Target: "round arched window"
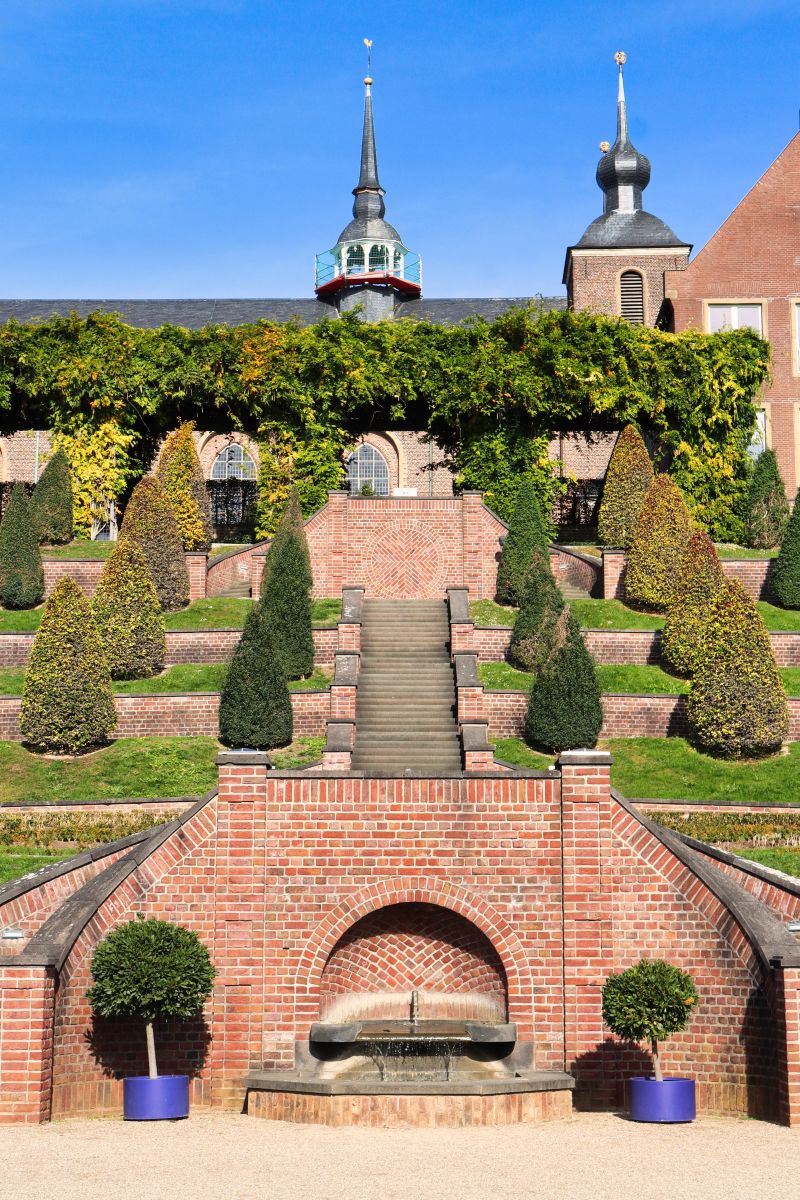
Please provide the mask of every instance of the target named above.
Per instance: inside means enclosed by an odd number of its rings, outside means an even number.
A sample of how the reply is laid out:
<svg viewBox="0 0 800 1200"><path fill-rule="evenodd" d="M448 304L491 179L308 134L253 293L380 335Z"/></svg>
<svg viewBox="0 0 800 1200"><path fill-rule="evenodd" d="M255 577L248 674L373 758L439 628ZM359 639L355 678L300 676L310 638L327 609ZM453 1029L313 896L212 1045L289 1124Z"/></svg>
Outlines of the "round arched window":
<svg viewBox="0 0 800 1200"><path fill-rule="evenodd" d="M232 443L217 456L212 467L211 476L212 480L226 480L230 479L243 480L254 480L258 477L255 463L251 456L237 443Z"/></svg>
<svg viewBox="0 0 800 1200"><path fill-rule="evenodd" d="M389 494L389 473L387 464L381 453L368 443L363 443L353 453L348 462L348 474L351 495L370 495L385 496Z"/></svg>

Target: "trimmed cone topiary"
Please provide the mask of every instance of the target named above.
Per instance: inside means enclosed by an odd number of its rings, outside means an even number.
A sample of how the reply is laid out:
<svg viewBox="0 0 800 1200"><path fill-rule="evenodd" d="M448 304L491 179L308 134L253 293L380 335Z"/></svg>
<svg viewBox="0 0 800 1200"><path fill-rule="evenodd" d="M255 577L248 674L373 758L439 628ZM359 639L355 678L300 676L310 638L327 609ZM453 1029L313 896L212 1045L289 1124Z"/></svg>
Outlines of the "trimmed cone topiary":
<svg viewBox="0 0 800 1200"><path fill-rule="evenodd" d="M134 489L127 506L120 536L120 542L132 540L139 546L151 575L162 610L173 611L185 607L189 599L189 580L182 542L175 517L164 489L154 476L149 475L142 478Z"/></svg>
<svg viewBox="0 0 800 1200"><path fill-rule="evenodd" d="M780 550L774 565L772 580L773 591L780 606L791 609L800 609L800 489L795 500L791 516L786 527L781 544Z"/></svg>
<svg viewBox="0 0 800 1200"><path fill-rule="evenodd" d="M184 550L189 551L207 550L212 540L212 531L210 502L201 464L195 447L193 422L185 422L168 435L159 459L156 475L166 493L176 519Z"/></svg>
<svg viewBox="0 0 800 1200"><path fill-rule="evenodd" d="M229 747L265 750L284 745L292 740L293 720L291 700L282 663L265 617L263 605L260 601L249 613L241 639L236 649L221 693L219 711L220 738Z"/></svg>
<svg viewBox="0 0 800 1200"><path fill-rule="evenodd" d="M73 496L71 472L68 460L62 449L58 449L48 461L34 490L30 501L32 521L40 544L56 545L69 543L73 537Z"/></svg>
<svg viewBox="0 0 800 1200"><path fill-rule="evenodd" d="M661 960L642 959L637 965L617 974L610 974L602 989L602 1020L614 1034L627 1041L648 1043L652 1054L655 1079L660 1082L663 1078L658 1044L671 1034L684 1030L699 999L692 977L678 968Z"/></svg>
<svg viewBox="0 0 800 1200"><path fill-rule="evenodd" d="M507 656L510 663L521 670L537 673L552 654L556 623L565 606L562 595L556 584L551 570L549 553L538 545L533 547L527 572L522 585L519 609L513 630Z"/></svg>
<svg viewBox="0 0 800 1200"><path fill-rule="evenodd" d="M577 622L569 607L565 607L559 618L554 634L553 654L536 677L530 694L525 723L526 738L532 745L553 752L594 746L600 733L603 717L599 686L593 662L587 650Z"/></svg>
<svg viewBox="0 0 800 1200"><path fill-rule="evenodd" d="M44 594L44 578L42 560L37 536L32 520L29 503L23 483L18 483L13 487L11 498L0 526L0 606L10 609L29 609L41 604Z"/></svg>
<svg viewBox="0 0 800 1200"><path fill-rule="evenodd" d="M784 483L781 477L776 456L773 450L764 450L755 462L751 475L746 502L745 531L745 543L752 548L772 548L780 543L789 518L789 507Z"/></svg>
<svg viewBox="0 0 800 1200"><path fill-rule="evenodd" d="M150 573L139 546L132 539L119 542L104 566L92 602L92 609L105 656L114 679L133 679L151 676L163 670L166 654L165 628L161 608Z"/></svg>
<svg viewBox="0 0 800 1200"><path fill-rule="evenodd" d="M48 601L35 637L25 678L20 718L20 727L24 740L39 750L65 754L75 754L103 744L116 726L116 715L109 671L89 602L71 578L62 576Z"/></svg>
<svg viewBox="0 0 800 1200"><path fill-rule="evenodd" d="M260 603L264 611L264 617L288 679L300 678L312 674L314 662L314 649L312 629L312 606L310 592L312 580L309 553L297 493L293 492L275 535L266 562Z"/></svg>
<svg viewBox="0 0 800 1200"><path fill-rule="evenodd" d="M679 488L667 475L661 474L654 478L646 494L628 555L625 576L626 598L634 605L658 611L666 611L672 601L679 564L689 539L694 531L694 525Z"/></svg>
<svg viewBox="0 0 800 1200"><path fill-rule="evenodd" d="M141 1021L145 1026L149 1074L152 1079L158 1077L153 1025L157 1021L186 1021L199 1015L211 993L216 972L207 949L193 930L155 918L145 919L141 916L117 927L95 948L90 967L93 983L86 994L93 1011L104 1019L127 1018Z"/></svg>
<svg viewBox="0 0 800 1200"><path fill-rule="evenodd" d="M518 488L515 507L504 543L497 573L496 596L499 603L516 606L520 603L523 585L533 549L536 545L547 552L548 544L547 535L533 481L524 477Z"/></svg>
<svg viewBox="0 0 800 1200"><path fill-rule="evenodd" d="M687 543L678 568L673 599L668 611L661 642L662 653L667 662L677 673L688 676L694 673L703 630L711 602L718 592L724 579L721 563L714 544L705 532L699 531L692 535Z"/></svg>
<svg viewBox="0 0 800 1200"><path fill-rule="evenodd" d="M626 548L631 544L645 497L653 478L653 467L645 444L638 430L629 424L620 433L610 459L605 478L602 501L598 513L598 540L602 545Z"/></svg>
<svg viewBox="0 0 800 1200"><path fill-rule="evenodd" d="M687 717L694 737L701 748L717 756L733 758L764 755L778 751L789 730L789 712L783 684L769 637L755 603L737 580L725 580L710 605L697 653L695 673L687 701Z"/></svg>

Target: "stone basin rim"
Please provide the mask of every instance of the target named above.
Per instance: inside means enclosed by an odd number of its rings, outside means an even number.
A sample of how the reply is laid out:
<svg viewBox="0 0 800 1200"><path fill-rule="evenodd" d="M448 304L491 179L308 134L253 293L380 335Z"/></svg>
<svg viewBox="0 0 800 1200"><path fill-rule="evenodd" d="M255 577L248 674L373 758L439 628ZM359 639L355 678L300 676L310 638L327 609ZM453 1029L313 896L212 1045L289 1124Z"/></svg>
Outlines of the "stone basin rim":
<svg viewBox="0 0 800 1200"><path fill-rule="evenodd" d="M311 1025L310 1038L312 1042L342 1044L376 1042L380 1043L421 1041L462 1042L501 1044L516 1042L517 1028L515 1023L485 1022L468 1020L420 1019L415 1022L401 1019L375 1019L343 1023L318 1022Z"/></svg>
<svg viewBox="0 0 800 1200"><path fill-rule="evenodd" d="M431 1081L318 1079L305 1077L293 1072L253 1071L244 1079L247 1091L260 1091L331 1096L429 1095L480 1096L574 1090L575 1080L571 1075L556 1071L525 1071L497 1079Z"/></svg>

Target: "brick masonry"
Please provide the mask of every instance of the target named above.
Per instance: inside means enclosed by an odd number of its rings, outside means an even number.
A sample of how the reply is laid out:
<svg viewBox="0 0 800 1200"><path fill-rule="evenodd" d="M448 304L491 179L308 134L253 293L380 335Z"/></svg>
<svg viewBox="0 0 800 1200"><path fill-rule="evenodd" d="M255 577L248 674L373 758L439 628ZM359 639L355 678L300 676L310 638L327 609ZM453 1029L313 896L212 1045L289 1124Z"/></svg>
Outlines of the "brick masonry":
<svg viewBox="0 0 800 1200"><path fill-rule="evenodd" d="M66 575L70 576L87 597L91 597L95 591L105 563L107 559L52 559L44 558L43 563L45 586L45 598L49 597L59 579ZM190 601L206 597L206 571L207 555L189 552L186 556L190 587Z"/></svg>
<svg viewBox="0 0 800 1200"><path fill-rule="evenodd" d="M729 579L739 579L749 596L756 600L774 601L771 580L774 559L722 559L723 574ZM624 600L626 596L624 578L626 558L624 551L606 550L603 554L603 579L602 590L604 598Z"/></svg>
<svg viewBox="0 0 800 1200"><path fill-rule="evenodd" d="M711 865L696 869L611 792L608 755L573 751L549 775L384 779L268 772L262 755L222 756L218 794L192 810L175 830L93 880L95 904L73 903L71 923L41 927L35 918L23 953L0 960L0 1120L33 1122L78 1114L120 1113L121 1075L144 1072L145 1050L141 1028L93 1019L85 998L93 949L109 930L138 913L181 920L207 943L219 974L201 1021L156 1029L161 1071L191 1073L193 1104L241 1109L249 1070L294 1068L296 1048L307 1048L310 1025L337 1004L373 1005L413 984L439 1009L482 1002L504 1006L535 1069L572 1072L582 1107L621 1104L627 1076L645 1067L644 1054L609 1037L600 1020L600 990L607 973L635 963L643 954L668 958L694 976L702 999L685 1032L669 1039L669 1071L694 1075L701 1109L800 1120L797 976L782 918L754 898L759 920L745 923L724 897L731 882ZM497 1124L569 1113L564 1098L442 1103L292 1098L251 1092L247 1109L256 1116L328 1123L444 1123L464 1119ZM770 966L769 939L783 951L782 966ZM0 928L9 923L0 890Z"/></svg>

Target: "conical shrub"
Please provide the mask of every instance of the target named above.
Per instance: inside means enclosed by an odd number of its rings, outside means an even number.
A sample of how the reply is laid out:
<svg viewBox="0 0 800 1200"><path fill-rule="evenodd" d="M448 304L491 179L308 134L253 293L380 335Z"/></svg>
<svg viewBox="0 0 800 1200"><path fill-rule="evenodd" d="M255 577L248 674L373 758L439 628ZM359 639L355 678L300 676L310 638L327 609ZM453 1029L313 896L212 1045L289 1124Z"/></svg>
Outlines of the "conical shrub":
<svg viewBox="0 0 800 1200"><path fill-rule="evenodd" d="M784 533L780 550L774 565L772 580L773 590L779 606L790 609L800 609L800 491L798 491L790 518Z"/></svg>
<svg viewBox="0 0 800 1200"><path fill-rule="evenodd" d="M116 727L116 715L109 671L89 602L72 579L65 575L58 582L46 605L39 629L36 634L25 679L19 726L25 741L39 750L65 754L75 754L103 744Z"/></svg>
<svg viewBox="0 0 800 1200"><path fill-rule="evenodd" d="M127 505L119 541L133 541L139 546L153 581L162 610L173 611L186 606L189 598L189 581L182 543L175 517L163 488L154 476L148 474L136 485Z"/></svg>
<svg viewBox="0 0 800 1200"><path fill-rule="evenodd" d="M691 536L683 552L676 576L673 600L668 610L661 643L662 654L670 666L679 674L690 675L696 670L698 652L711 602L719 591L724 578L721 564L715 547L706 532L698 531Z"/></svg>
<svg viewBox="0 0 800 1200"><path fill-rule="evenodd" d="M201 464L195 446L193 434L194 422L185 422L168 435L159 459L156 474L167 496L176 520L184 550L195 551L208 549L212 539L210 502Z"/></svg>
<svg viewBox="0 0 800 1200"><path fill-rule="evenodd" d="M602 501L598 513L598 539L602 545L626 548L631 544L645 496L653 478L653 467L645 444L638 430L629 424L620 433L611 456L605 478Z"/></svg>
<svg viewBox="0 0 800 1200"><path fill-rule="evenodd" d="M28 609L40 604L44 595L44 573L38 539L31 517L30 507L23 483L18 483L13 488L11 498L0 526L0 606L10 609Z"/></svg>
<svg viewBox="0 0 800 1200"><path fill-rule="evenodd" d="M780 543L789 518L789 507L784 483L781 477L776 456L773 450L764 450L755 462L750 479L746 502L745 531L746 544L753 548L772 548Z"/></svg>
<svg viewBox="0 0 800 1200"><path fill-rule="evenodd" d="M288 679L296 679L313 673L314 649L312 629L311 577L310 558L297 497L294 493L281 520L266 560L260 605L263 607L265 620Z"/></svg>
<svg viewBox="0 0 800 1200"><path fill-rule="evenodd" d="M117 546L103 568L92 603L92 609L104 653L113 679L132 679L152 676L163 669L166 653L164 622L158 597L148 568L138 544L131 540L122 540Z"/></svg>
<svg viewBox="0 0 800 1200"><path fill-rule="evenodd" d="M496 597L499 603L516 606L520 601L524 582L534 545L546 551L548 546L547 534L532 479L524 478L518 488L515 506L503 547L497 574Z"/></svg>
<svg viewBox="0 0 800 1200"><path fill-rule="evenodd" d="M552 654L556 623L565 605L562 595L555 582L550 565L549 553L538 545L533 548L527 572L522 585L519 610L513 630L507 656L512 665L522 670L537 673Z"/></svg>
<svg viewBox="0 0 800 1200"><path fill-rule="evenodd" d="M565 607L558 620L551 657L538 673L531 690L525 721L526 738L532 745L553 752L594 746L601 730L603 715L599 686L593 662L587 650L578 625L569 607Z"/></svg>
<svg viewBox="0 0 800 1200"><path fill-rule="evenodd" d="M32 521L40 544L54 545L69 543L73 537L73 494L71 473L68 459L60 448L49 459L35 487L30 501Z"/></svg>
<svg viewBox="0 0 800 1200"><path fill-rule="evenodd" d="M284 668L266 620L263 606L260 602L249 613L242 636L235 652L220 696L219 721L221 741L232 747L266 750L287 744L292 738L293 721L291 701Z"/></svg>
<svg viewBox="0 0 800 1200"><path fill-rule="evenodd" d="M678 569L684 550L694 530L694 525L679 488L666 474L655 476L645 496L628 555L624 582L627 599L636 606L665 612L672 601Z"/></svg>
<svg viewBox="0 0 800 1200"><path fill-rule="evenodd" d="M755 604L738 580L725 580L710 605L697 654L696 667L687 703L687 716L694 737L700 747L712 754L731 758L759 756L776 751L788 733L789 723L788 705L769 636Z"/></svg>

